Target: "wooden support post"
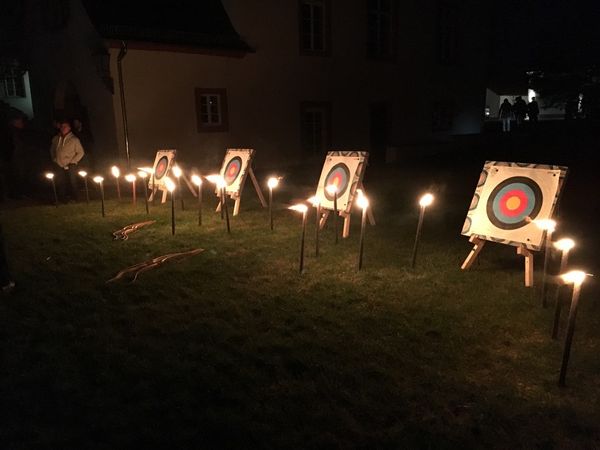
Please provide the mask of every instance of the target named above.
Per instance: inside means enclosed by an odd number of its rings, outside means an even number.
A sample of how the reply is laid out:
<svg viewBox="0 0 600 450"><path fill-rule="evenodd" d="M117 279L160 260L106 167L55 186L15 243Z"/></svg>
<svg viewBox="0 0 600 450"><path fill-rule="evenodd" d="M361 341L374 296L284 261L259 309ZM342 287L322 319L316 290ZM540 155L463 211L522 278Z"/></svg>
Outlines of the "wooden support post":
<svg viewBox="0 0 600 450"><path fill-rule="evenodd" d="M181 176L188 187L188 188L194 197L197 197L198 195L195 187L188 177L184 174L181 175Z"/></svg>
<svg viewBox="0 0 600 450"><path fill-rule="evenodd" d="M325 210L320 220L320 229L323 229L327 221L330 211L329 210Z"/></svg>
<svg viewBox="0 0 600 450"><path fill-rule="evenodd" d="M530 250L527 249L525 245L521 245L521 246L517 248L517 254L524 256L525 260L525 287L532 287L534 283L533 276L533 263L534 259L533 254Z"/></svg>
<svg viewBox="0 0 600 450"><path fill-rule="evenodd" d="M479 254L483 248L486 242L485 240L481 239L476 236L471 236L469 240L474 246L469 254L463 263L461 267L462 270L468 270L476 260Z"/></svg>
<svg viewBox="0 0 600 450"><path fill-rule="evenodd" d="M371 208L370 206L367 210L367 217L369 221L370 225L374 226L375 225L376 225L375 219Z"/></svg>
<svg viewBox="0 0 600 450"><path fill-rule="evenodd" d="M237 196L236 198L235 196L235 202L234 207L233 216L237 216L239 213L240 206L241 200L241 196Z"/></svg>
<svg viewBox="0 0 600 450"><path fill-rule="evenodd" d="M344 218L343 231L342 237L346 239L349 235L350 229L351 213L341 213L341 214Z"/></svg>
<svg viewBox="0 0 600 450"><path fill-rule="evenodd" d="M251 179L257 194L262 205L265 209L267 207L267 203L265 199L259 184L254 174L252 167L248 167L248 171Z"/></svg>
<svg viewBox="0 0 600 450"><path fill-rule="evenodd" d="M162 198L161 203L165 203L167 199L167 195L168 191L167 190L163 190L162 193Z"/></svg>

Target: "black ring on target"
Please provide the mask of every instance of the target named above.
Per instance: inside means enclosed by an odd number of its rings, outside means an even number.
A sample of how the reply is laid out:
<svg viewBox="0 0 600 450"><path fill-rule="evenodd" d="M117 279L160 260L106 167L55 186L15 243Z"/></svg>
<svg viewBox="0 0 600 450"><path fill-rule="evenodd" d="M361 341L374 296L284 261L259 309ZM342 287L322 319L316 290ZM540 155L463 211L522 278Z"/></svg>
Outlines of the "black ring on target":
<svg viewBox="0 0 600 450"><path fill-rule="evenodd" d="M512 230L520 228L526 225L536 218L541 209L543 201L543 195L540 187L535 181L527 177L511 177L498 184L492 191L488 198L486 209L488 218L492 224L501 229L506 230Z"/></svg>
<svg viewBox="0 0 600 450"><path fill-rule="evenodd" d="M340 198L347 190L350 184L350 173L349 169L345 163L339 163L331 168L325 179L324 187L324 194L327 199L331 201L334 201L334 196L330 194L326 189L328 185L332 184L336 185L338 189L337 193L337 197Z"/></svg>
<svg viewBox="0 0 600 450"><path fill-rule="evenodd" d="M242 162L241 157L237 156L229 160L225 167L224 172L224 179L227 185L228 186L232 185L240 174L242 166Z"/></svg>
<svg viewBox="0 0 600 450"><path fill-rule="evenodd" d="M166 173L169 165L169 160L168 156L162 156L158 161L155 168L154 173L154 179L157 180L161 179Z"/></svg>

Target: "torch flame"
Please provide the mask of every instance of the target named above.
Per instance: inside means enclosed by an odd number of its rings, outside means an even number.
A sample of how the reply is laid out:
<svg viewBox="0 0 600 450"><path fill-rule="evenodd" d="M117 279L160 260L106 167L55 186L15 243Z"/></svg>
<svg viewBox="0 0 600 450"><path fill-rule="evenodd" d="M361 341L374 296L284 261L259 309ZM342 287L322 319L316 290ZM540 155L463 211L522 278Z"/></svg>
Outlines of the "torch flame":
<svg viewBox="0 0 600 450"><path fill-rule="evenodd" d="M172 170L175 177L178 178L182 175L182 171L180 167L177 165L175 165Z"/></svg>
<svg viewBox="0 0 600 450"><path fill-rule="evenodd" d="M427 193L421 197L419 201L420 206L425 207L429 206L433 203L434 199L434 197L431 193Z"/></svg>
<svg viewBox="0 0 600 450"><path fill-rule="evenodd" d="M125 179L126 181L131 183L135 181L136 180L136 176L133 174L129 174L125 176Z"/></svg>
<svg viewBox="0 0 600 450"><path fill-rule="evenodd" d="M330 184L326 186L326 191L331 195L333 195L338 192L338 187L334 184Z"/></svg>
<svg viewBox="0 0 600 450"><path fill-rule="evenodd" d="M78 172L79 175L84 178L88 175L86 171L82 170Z"/></svg>
<svg viewBox="0 0 600 450"><path fill-rule="evenodd" d="M268 187L271 189L273 189L277 187L279 183L279 179L275 177L272 177L268 179Z"/></svg>
<svg viewBox="0 0 600 450"><path fill-rule="evenodd" d="M303 214L307 212L308 208L305 204L301 203L290 206L288 209L299 212L303 213Z"/></svg>
<svg viewBox="0 0 600 450"><path fill-rule="evenodd" d="M45 176L47 179L52 180L54 177L54 173L49 172L45 174Z"/></svg>
<svg viewBox="0 0 600 450"><path fill-rule="evenodd" d="M540 229L551 233L555 231L556 227L556 221L555 221L551 219L538 219L533 221Z"/></svg>
<svg viewBox="0 0 600 450"><path fill-rule="evenodd" d="M95 176L93 179L93 181L99 184L103 182L104 178L101 176Z"/></svg>
<svg viewBox="0 0 600 450"><path fill-rule="evenodd" d="M172 193L175 190L176 186L172 179L168 177L165 177L165 184L168 190L168 191Z"/></svg>
<svg viewBox="0 0 600 450"><path fill-rule="evenodd" d="M575 243L572 239L568 238L564 238L555 242L554 244L557 249L563 252L567 252L571 250L575 245Z"/></svg>
<svg viewBox="0 0 600 450"><path fill-rule="evenodd" d="M199 186L202 184L202 180L200 176L195 174L191 176L191 180L194 185Z"/></svg>
<svg viewBox="0 0 600 450"><path fill-rule="evenodd" d="M117 178L120 176L120 169L116 166L112 166L111 168L111 172L114 177Z"/></svg>
<svg viewBox="0 0 600 450"><path fill-rule="evenodd" d="M145 170L141 169L138 172L138 176L143 179L145 179L148 175L148 174Z"/></svg>
<svg viewBox="0 0 600 450"><path fill-rule="evenodd" d="M565 283L579 285L581 285L585 279L587 275L586 273L582 271L574 270L561 275L561 277Z"/></svg>
<svg viewBox="0 0 600 450"><path fill-rule="evenodd" d="M224 178L220 175L216 174L214 174L206 176L206 179L210 182L216 184L219 189L221 189L225 186L225 182Z"/></svg>
<svg viewBox="0 0 600 450"><path fill-rule="evenodd" d="M367 197L360 191L358 196L357 197L357 204L360 208L364 209L368 208L369 204L369 201Z"/></svg>
<svg viewBox="0 0 600 450"><path fill-rule="evenodd" d="M320 203L320 201L319 197L315 195L306 200L311 203L314 207L318 207Z"/></svg>

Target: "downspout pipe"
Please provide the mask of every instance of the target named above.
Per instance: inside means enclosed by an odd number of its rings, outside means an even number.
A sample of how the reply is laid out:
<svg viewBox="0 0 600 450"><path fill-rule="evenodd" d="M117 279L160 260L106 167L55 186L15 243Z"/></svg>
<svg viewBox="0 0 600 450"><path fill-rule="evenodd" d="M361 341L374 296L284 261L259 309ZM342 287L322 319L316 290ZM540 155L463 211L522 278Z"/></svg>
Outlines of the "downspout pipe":
<svg viewBox="0 0 600 450"><path fill-rule="evenodd" d="M121 48L118 55L117 59L117 63L120 93L120 98L121 104L123 125L125 146L126 153L127 165L129 171L131 166L130 161L130 150L129 146L128 125L127 117L126 106L122 68L122 61L127 54L127 44L125 41L121 41Z"/></svg>

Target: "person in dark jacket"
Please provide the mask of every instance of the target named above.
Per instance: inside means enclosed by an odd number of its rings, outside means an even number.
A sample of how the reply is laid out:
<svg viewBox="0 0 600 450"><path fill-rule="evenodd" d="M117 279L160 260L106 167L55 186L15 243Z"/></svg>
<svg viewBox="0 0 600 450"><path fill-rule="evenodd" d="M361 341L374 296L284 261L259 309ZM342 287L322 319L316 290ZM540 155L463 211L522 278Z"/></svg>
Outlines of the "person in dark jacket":
<svg viewBox="0 0 600 450"><path fill-rule="evenodd" d="M502 122L502 132L510 132L511 124L511 120L513 115L513 111L512 106L508 100L509 99L504 99L504 100L500 107L499 112L499 116Z"/></svg>
<svg viewBox="0 0 600 450"><path fill-rule="evenodd" d="M539 110L538 102L536 101L536 97L532 97L531 101L528 105L528 113L529 119L532 124L538 122Z"/></svg>

